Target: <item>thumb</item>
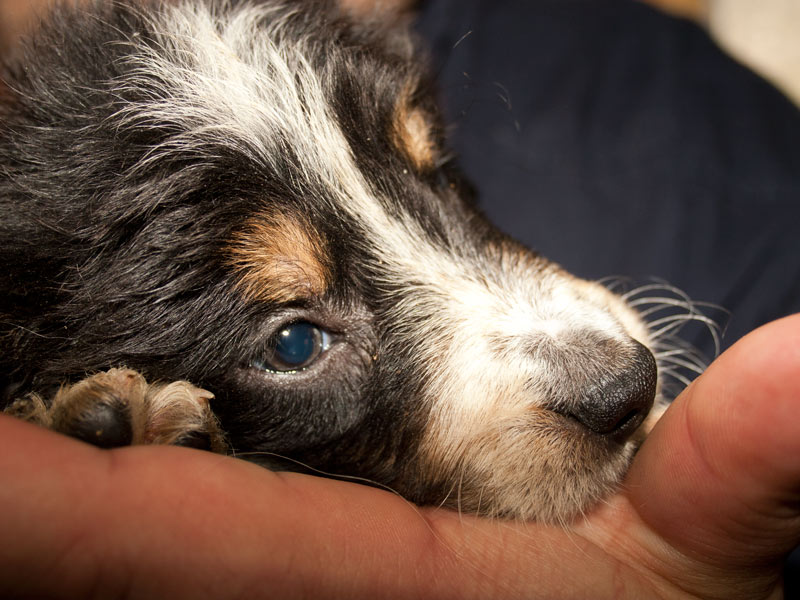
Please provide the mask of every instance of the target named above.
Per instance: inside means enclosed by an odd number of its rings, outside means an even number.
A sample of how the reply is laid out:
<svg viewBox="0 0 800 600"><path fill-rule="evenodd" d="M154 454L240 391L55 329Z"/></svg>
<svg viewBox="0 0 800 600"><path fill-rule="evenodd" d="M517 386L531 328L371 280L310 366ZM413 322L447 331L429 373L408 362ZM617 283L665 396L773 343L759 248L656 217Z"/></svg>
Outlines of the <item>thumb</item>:
<svg viewBox="0 0 800 600"><path fill-rule="evenodd" d="M629 475L627 496L643 520L661 541L654 554L669 552L672 559L667 577L703 597L762 598L778 593L782 558L800 541L800 314L765 325L742 339L720 357L674 402L641 450ZM674 561L674 550L683 555L684 561Z"/></svg>

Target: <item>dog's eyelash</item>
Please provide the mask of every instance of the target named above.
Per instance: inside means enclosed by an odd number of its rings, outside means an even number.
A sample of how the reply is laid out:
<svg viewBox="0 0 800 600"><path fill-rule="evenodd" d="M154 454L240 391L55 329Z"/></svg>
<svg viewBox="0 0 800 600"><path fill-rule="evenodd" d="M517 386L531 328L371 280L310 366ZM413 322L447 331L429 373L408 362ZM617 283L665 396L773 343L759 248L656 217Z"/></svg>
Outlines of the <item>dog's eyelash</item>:
<svg viewBox="0 0 800 600"><path fill-rule="evenodd" d="M449 175L445 168L439 168L436 172L436 183L437 187L444 189L451 187L453 184Z"/></svg>
<svg viewBox="0 0 800 600"><path fill-rule="evenodd" d="M447 171L451 169L455 169L455 155L450 152L442 152L435 164L433 166L436 171Z"/></svg>
<svg viewBox="0 0 800 600"><path fill-rule="evenodd" d="M435 186L440 189L453 189L457 186L455 174L457 169L454 164L452 155L444 155L437 163L432 174L432 178Z"/></svg>

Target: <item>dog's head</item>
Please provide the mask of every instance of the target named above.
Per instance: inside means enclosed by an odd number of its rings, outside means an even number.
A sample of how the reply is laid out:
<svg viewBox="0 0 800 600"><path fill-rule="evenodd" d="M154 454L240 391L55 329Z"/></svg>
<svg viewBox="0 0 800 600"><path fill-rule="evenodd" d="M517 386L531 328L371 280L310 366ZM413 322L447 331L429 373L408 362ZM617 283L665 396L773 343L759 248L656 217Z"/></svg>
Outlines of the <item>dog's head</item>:
<svg viewBox="0 0 800 600"><path fill-rule="evenodd" d="M324 6L303 2L181 2L139 9L101 2L86 15L62 11L9 72L9 90L2 112L0 199L7 217L2 225L4 263L5 370L40 387L120 363L164 379L186 378L216 394L213 407L239 454L272 465L306 464L334 475L355 475L383 484L418 502L441 503L483 513L552 520L567 519L610 490L625 472L657 392L658 382L646 326L623 300L597 284L579 280L495 230L478 211L443 146L442 126L429 86L405 34L350 24Z"/></svg>

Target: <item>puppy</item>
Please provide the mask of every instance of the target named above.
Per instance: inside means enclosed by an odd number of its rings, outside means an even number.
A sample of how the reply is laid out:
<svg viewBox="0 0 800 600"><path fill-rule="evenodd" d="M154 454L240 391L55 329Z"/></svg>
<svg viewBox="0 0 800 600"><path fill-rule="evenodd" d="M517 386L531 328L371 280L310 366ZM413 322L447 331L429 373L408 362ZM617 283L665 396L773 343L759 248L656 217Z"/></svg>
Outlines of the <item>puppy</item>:
<svg viewBox="0 0 800 600"><path fill-rule="evenodd" d="M9 412L107 447L136 443L174 443L208 447L277 468L310 469L335 476L364 478L414 501L496 516L566 522L615 488L658 411L650 411L661 395L654 336L628 301L596 283L580 280L499 232L483 217L443 145L443 128L432 89L408 33L374 22L355 23L319 2L207 0L135 3L126 0L58 10L6 68L0 118L0 231L3 394Z"/></svg>

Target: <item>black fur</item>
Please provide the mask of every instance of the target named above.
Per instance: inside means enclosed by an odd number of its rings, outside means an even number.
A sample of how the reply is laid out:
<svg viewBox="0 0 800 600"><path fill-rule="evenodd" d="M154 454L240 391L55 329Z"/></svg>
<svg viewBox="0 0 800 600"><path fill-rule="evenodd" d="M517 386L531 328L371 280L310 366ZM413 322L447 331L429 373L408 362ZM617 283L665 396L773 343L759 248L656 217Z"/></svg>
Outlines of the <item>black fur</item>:
<svg viewBox="0 0 800 600"><path fill-rule="evenodd" d="M354 473L396 485L403 467L394 457L413 454L423 416L407 404L416 397L415 374L380 322L382 303L392 302L391 292L372 289L357 239L362 234L341 214L309 200L326 196L326 189L294 185L292 156L281 157L272 169L231 148L213 146L196 153L177 153L144 169L136 167L147 153L177 133L173 130L119 125L118 111L156 89L145 82L131 90L117 84L131 74L123 60L130 48L119 40L153 38L150 23L126 3L95 3L91 16L60 9L7 68L3 78L9 90L0 109L0 188L2 257L0 323L3 346L1 372L7 401L29 391L44 392L102 369L123 365L140 371L149 379L186 379L215 393L214 407L236 452L273 451L336 473ZM319 37L319 54L312 57L328 83L327 93L362 169L373 176L372 183L397 201L416 202L439 191L443 175L434 171L401 176L410 165L389 140L395 101L409 82L430 114L435 111L405 33L342 22L328 7L315 6L297 16L287 34ZM312 305L278 306L248 302L234 290L237 279L223 259L234 232L267 202L312 215L331 252L334 287ZM324 322L340 335L346 349L330 359L323 373L294 377L291 387L279 381L265 391L263 381L247 374L246 366L286 316ZM442 218L428 218L427 226L442 238ZM254 459L275 463L269 454Z"/></svg>

